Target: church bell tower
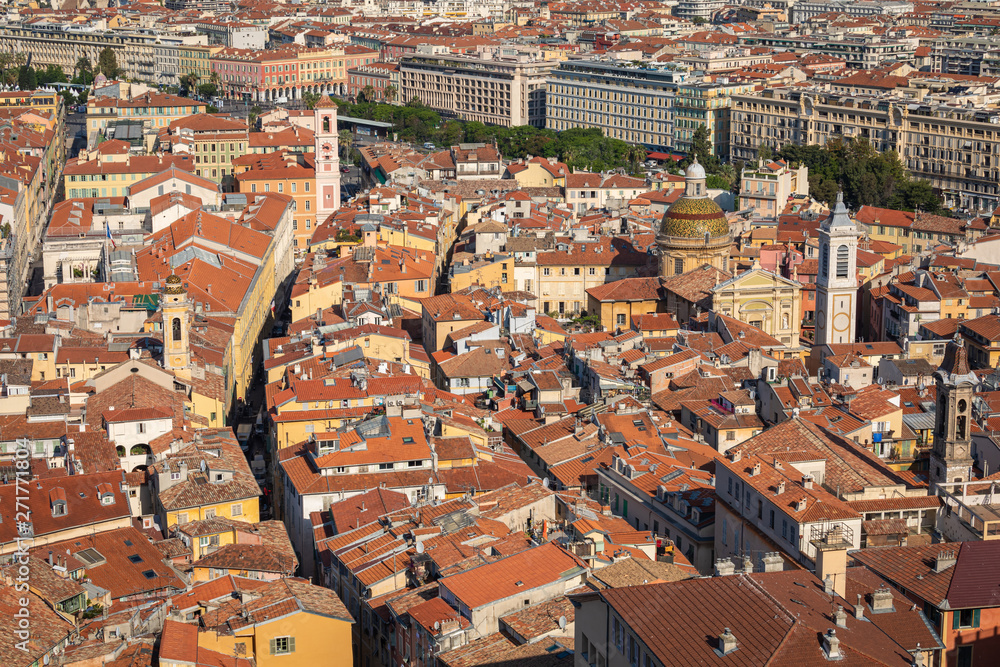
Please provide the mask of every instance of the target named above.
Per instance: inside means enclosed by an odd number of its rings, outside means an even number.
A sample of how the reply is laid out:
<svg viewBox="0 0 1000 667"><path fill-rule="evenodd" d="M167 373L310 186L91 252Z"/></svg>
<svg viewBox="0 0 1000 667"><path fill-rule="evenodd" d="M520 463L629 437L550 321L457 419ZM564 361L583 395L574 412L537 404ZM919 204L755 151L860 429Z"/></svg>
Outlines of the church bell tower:
<svg viewBox="0 0 1000 667"><path fill-rule="evenodd" d="M337 118L337 106L328 95L324 94L314 108L315 136L315 162L317 226L326 220L329 214L340 208L340 181L339 140Z"/></svg>
<svg viewBox="0 0 1000 667"><path fill-rule="evenodd" d="M162 327L164 348L163 353L163 367L181 377L190 378L190 355L189 332L191 312L191 305L187 297L187 292L181 280L175 273L166 278L166 287L161 298Z"/></svg>
<svg viewBox="0 0 1000 667"><path fill-rule="evenodd" d="M820 262L816 283L816 320L814 345L835 344L850 344L855 342L858 288L857 271L857 253L859 233L845 206L842 193L838 193L836 205L832 213L822 224L819 230Z"/></svg>
<svg viewBox="0 0 1000 667"><path fill-rule="evenodd" d="M971 457L971 439L972 405L978 378L969 370L968 351L961 336L957 333L955 339L948 343L943 363L935 375L937 390L937 399L933 448L930 457L930 481L935 485L948 482L966 482L970 480L973 461Z"/></svg>

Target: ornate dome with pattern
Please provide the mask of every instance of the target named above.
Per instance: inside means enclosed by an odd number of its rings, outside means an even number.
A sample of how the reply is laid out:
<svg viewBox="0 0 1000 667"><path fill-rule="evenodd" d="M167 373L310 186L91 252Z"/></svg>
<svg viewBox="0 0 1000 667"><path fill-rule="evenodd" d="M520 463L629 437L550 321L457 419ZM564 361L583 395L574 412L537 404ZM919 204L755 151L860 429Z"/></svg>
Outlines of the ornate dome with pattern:
<svg viewBox="0 0 1000 667"><path fill-rule="evenodd" d="M663 237L704 238L707 231L710 238L715 238L729 235L731 229L724 213L717 203L708 197L695 197L681 196L666 212L661 222L658 234L658 239Z"/></svg>
<svg viewBox="0 0 1000 667"><path fill-rule="evenodd" d="M168 294L180 294L184 293L184 290L181 279L175 274L171 274L166 280L166 287L165 292Z"/></svg>

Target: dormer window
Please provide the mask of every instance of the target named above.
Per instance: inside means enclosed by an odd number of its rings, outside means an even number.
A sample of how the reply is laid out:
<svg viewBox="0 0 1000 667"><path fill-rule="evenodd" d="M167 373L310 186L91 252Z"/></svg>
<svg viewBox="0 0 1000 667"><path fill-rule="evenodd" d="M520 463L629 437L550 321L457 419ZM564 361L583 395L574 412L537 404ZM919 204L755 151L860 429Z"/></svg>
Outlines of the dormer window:
<svg viewBox="0 0 1000 667"><path fill-rule="evenodd" d="M115 500L113 493L107 493L100 496L100 501L102 505L109 505L114 504Z"/></svg>
<svg viewBox="0 0 1000 667"><path fill-rule="evenodd" d="M52 504L52 516L55 517L64 516L67 514L66 503L63 501L57 501Z"/></svg>

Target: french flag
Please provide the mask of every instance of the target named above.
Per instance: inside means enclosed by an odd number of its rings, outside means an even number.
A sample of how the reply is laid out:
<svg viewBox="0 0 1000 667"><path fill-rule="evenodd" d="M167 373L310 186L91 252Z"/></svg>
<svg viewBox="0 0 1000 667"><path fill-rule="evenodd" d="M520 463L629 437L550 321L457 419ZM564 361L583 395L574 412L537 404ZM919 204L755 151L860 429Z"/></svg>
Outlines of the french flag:
<svg viewBox="0 0 1000 667"><path fill-rule="evenodd" d="M114 250L115 248L116 250L116 245L112 237L110 229L110 225L109 222L106 222L106 235L107 239L111 241Z"/></svg>

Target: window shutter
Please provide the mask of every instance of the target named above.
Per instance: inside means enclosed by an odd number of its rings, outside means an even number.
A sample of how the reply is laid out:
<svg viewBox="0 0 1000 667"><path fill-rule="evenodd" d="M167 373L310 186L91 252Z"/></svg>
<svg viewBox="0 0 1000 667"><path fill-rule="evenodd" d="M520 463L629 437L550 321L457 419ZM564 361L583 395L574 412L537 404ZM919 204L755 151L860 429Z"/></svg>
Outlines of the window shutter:
<svg viewBox="0 0 1000 667"><path fill-rule="evenodd" d="M953 620L952 629L959 629L960 618L960 614L956 611L957 612L952 612Z"/></svg>
<svg viewBox="0 0 1000 667"><path fill-rule="evenodd" d="M973 620L972 627L977 628L980 626L980 609L975 609L973 612Z"/></svg>
<svg viewBox="0 0 1000 667"><path fill-rule="evenodd" d="M276 653L276 639L272 638L269 642L270 648L270 655L275 655Z"/></svg>
<svg viewBox="0 0 1000 667"><path fill-rule="evenodd" d="M294 653L295 651L295 638L293 637L289 637L288 640L288 649L289 653Z"/></svg>

